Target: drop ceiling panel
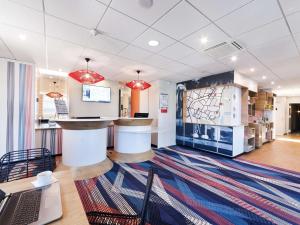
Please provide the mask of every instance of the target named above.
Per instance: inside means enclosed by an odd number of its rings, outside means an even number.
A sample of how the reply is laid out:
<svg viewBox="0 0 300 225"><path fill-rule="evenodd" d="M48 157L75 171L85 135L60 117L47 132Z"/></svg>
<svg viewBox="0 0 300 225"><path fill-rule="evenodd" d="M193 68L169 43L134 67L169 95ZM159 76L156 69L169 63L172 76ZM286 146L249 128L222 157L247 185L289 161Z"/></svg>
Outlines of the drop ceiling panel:
<svg viewBox="0 0 300 225"><path fill-rule="evenodd" d="M300 22L299 24L300 18L300 12L296 12L298 13L295 13L287 17L287 19L293 33L295 34L300 33ZM299 3L300 5L300 2Z"/></svg>
<svg viewBox="0 0 300 225"><path fill-rule="evenodd" d="M255 55L263 62L268 65L274 64L275 63L279 63L289 58L297 57L298 53L294 43L291 37L285 37L287 38L282 38L264 45L249 49Z"/></svg>
<svg viewBox="0 0 300 225"><path fill-rule="evenodd" d="M88 28L91 29L95 28L106 8L106 5L103 4L94 0L72 0L72 3L68 0L45 0L45 6L47 14L53 15L57 17Z"/></svg>
<svg viewBox="0 0 300 225"><path fill-rule="evenodd" d="M144 64L138 63L122 67L120 71L121 71L122 75L126 75L131 77L131 79L135 79L137 78L137 74L136 70L141 70L140 77L140 79L145 79L151 77L152 75L157 73L158 69Z"/></svg>
<svg viewBox="0 0 300 225"><path fill-rule="evenodd" d="M236 40L240 42L243 46L248 47L252 47L266 43L276 40L289 35L290 34L285 22L283 19L280 19L268 24L248 32L236 38Z"/></svg>
<svg viewBox="0 0 300 225"><path fill-rule="evenodd" d="M299 78L300 76L300 57L294 57L296 58L291 58L282 62L283 63L272 65L272 70L277 74L283 79L285 80L293 78Z"/></svg>
<svg viewBox="0 0 300 225"><path fill-rule="evenodd" d="M55 37L56 38L67 41L77 44L81 45L85 45L87 43L89 36L90 35L88 30L74 24L60 20L51 16L46 16L46 30L47 36Z"/></svg>
<svg viewBox="0 0 300 225"><path fill-rule="evenodd" d="M241 8L226 16L217 21L216 23L232 36L236 36L245 32L250 31L250 30L271 22L282 17L281 12L277 3L277 1L271 0L255 0Z"/></svg>
<svg viewBox="0 0 300 225"><path fill-rule="evenodd" d="M116 54L118 53L128 45L126 43L112 38L108 36L99 34L99 35L90 37L87 43L87 47L91 48L104 52L113 53L111 54Z"/></svg>
<svg viewBox="0 0 300 225"><path fill-rule="evenodd" d="M3 0L1 1L0 14L0 23L10 25L31 31L42 33L44 28L43 23L43 14L37 11L13 2L5 1L7 0Z"/></svg>
<svg viewBox="0 0 300 225"><path fill-rule="evenodd" d="M264 85L269 85L271 81L277 80L279 78L270 71L263 67L259 67L258 70L257 68L255 73L248 74L250 73L243 73L243 71L238 71L240 72L244 75L245 75L251 79L252 79L256 81L261 85L266 84ZM263 79L263 77L264 76L267 78Z"/></svg>
<svg viewBox="0 0 300 225"><path fill-rule="evenodd" d="M132 43L132 44L148 50L152 52L158 52L172 44L176 41L163 34L150 28L141 35L135 40ZM155 40L159 42L159 45L157 46L149 46L148 43L151 40Z"/></svg>
<svg viewBox="0 0 300 225"><path fill-rule="evenodd" d="M300 46L300 33L294 36L295 38L296 43L298 46L299 48Z"/></svg>
<svg viewBox="0 0 300 225"><path fill-rule="evenodd" d="M235 68L236 70L242 74L246 75L250 77L259 77L257 78L262 79L262 76L271 73L271 72L266 69L262 64L258 63L252 63L250 64L244 64L246 65L241 64L237 64ZM254 68L255 70L253 72L249 69Z"/></svg>
<svg viewBox="0 0 300 225"><path fill-rule="evenodd" d="M44 65L45 61L44 41L43 36L35 33L26 31L11 27L3 25L0 25L0 35L13 54L16 58L18 60L32 63L37 62L38 62ZM18 36L22 31L22 34L26 35L26 40L20 40Z"/></svg>
<svg viewBox="0 0 300 225"><path fill-rule="evenodd" d="M141 6L137 0L113 0L111 4L111 7L122 12L123 13L144 23L148 25L151 25L178 2L180 1L178 0L172 0L154 1L154 3L152 7L148 8Z"/></svg>
<svg viewBox="0 0 300 225"><path fill-rule="evenodd" d="M80 56L83 51L83 47L64 41L52 38L47 38L48 50L48 61L49 69L56 70L62 69L63 71L70 72L79 60Z"/></svg>
<svg viewBox="0 0 300 225"><path fill-rule="evenodd" d="M110 9L108 9L99 26L98 25L98 29L111 36L124 41L129 42L133 41L135 39L147 29L147 26L143 25L143 24L136 21L127 16L124 15L114 10Z"/></svg>
<svg viewBox="0 0 300 225"><path fill-rule="evenodd" d="M215 63L208 64L201 67L201 68L203 71L207 71L211 73L209 74L215 74L229 71L233 70L233 68L227 65L225 65L219 62L215 62Z"/></svg>
<svg viewBox="0 0 300 225"><path fill-rule="evenodd" d="M165 57L158 55L152 55L148 57L141 61L144 63L158 68L163 68L163 66L168 64L172 62L173 62L173 61Z"/></svg>
<svg viewBox="0 0 300 225"><path fill-rule="evenodd" d="M143 78L145 79L145 80L149 82L154 81L160 79L167 80L168 82L168 77L172 76L171 75L171 73L167 71L159 69L157 69L154 73L149 76Z"/></svg>
<svg viewBox="0 0 300 225"><path fill-rule="evenodd" d="M246 51L241 51L239 52L238 52L234 55L237 57L237 61L233 62L232 61L230 56L224 58L220 60L220 61L229 66L235 69L241 69L249 71L251 67L252 68L255 68L261 64L251 55Z"/></svg>
<svg viewBox="0 0 300 225"><path fill-rule="evenodd" d="M170 72L181 74L182 74L191 70L195 70L191 67L178 62L171 62L167 64L162 66L162 69L164 69Z"/></svg>
<svg viewBox="0 0 300 225"><path fill-rule="evenodd" d="M148 51L129 45L131 46L128 46L119 53L120 56L133 60L139 61L142 60L147 57L153 54Z"/></svg>
<svg viewBox="0 0 300 225"><path fill-rule="evenodd" d="M118 76L120 75L120 71L119 70L115 70L109 67L103 66L105 67L101 67L96 71L105 77L105 79L113 79Z"/></svg>
<svg viewBox="0 0 300 225"><path fill-rule="evenodd" d="M180 74L174 74L171 76L166 77L166 80L171 81L176 83L184 81L189 80L192 78L190 77L184 76Z"/></svg>
<svg viewBox="0 0 300 225"><path fill-rule="evenodd" d="M280 0L281 5L286 15L288 15L295 12L300 11L300 7L299 0Z"/></svg>
<svg viewBox="0 0 300 225"><path fill-rule="evenodd" d="M9 1L20 4L21 5L31 8L36 10L41 11L43 10L42 1L38 0L9 0Z"/></svg>
<svg viewBox="0 0 300 225"><path fill-rule="evenodd" d="M113 55L111 59L111 63L112 62L114 63L109 66L116 69L119 68L119 69L127 66L132 66L138 64L136 61L124 58L124 57Z"/></svg>
<svg viewBox="0 0 300 225"><path fill-rule="evenodd" d="M202 54L198 52L183 58L180 60L179 61L190 66L194 67L201 68L201 66L208 64L214 63L215 61L211 58L206 55Z"/></svg>
<svg viewBox="0 0 300 225"><path fill-rule="evenodd" d="M190 35L181 41L184 43L197 50L201 51L226 41L230 40L228 36L216 26L212 24L211 24ZM207 43L204 43L206 44L201 43L201 38L207 38Z"/></svg>
<svg viewBox="0 0 300 225"><path fill-rule="evenodd" d="M203 13L210 18L210 19L215 20L233 11L250 2L252 0L226 0L226 4L224 4L224 0L188 0Z"/></svg>
<svg viewBox="0 0 300 225"><path fill-rule="evenodd" d="M178 43L175 44L168 47L160 52L158 53L161 55L170 59L177 60L185 57L186 56L196 52L196 51L178 42Z"/></svg>
<svg viewBox="0 0 300 225"><path fill-rule="evenodd" d="M0 36L0 58L3 57L3 58L7 58L14 59L14 57L5 44L1 38ZM1 30L0 31L1 34ZM0 28L1 29L1 26Z"/></svg>
<svg viewBox="0 0 300 225"><path fill-rule="evenodd" d="M112 0L95 0L97 1L105 4L108 5L110 4Z"/></svg>
<svg viewBox="0 0 300 225"><path fill-rule="evenodd" d="M198 70L194 68L190 68L189 70L184 71L180 73L181 75L186 77L186 80L197 78L197 79L203 76L204 73L208 73L206 72L208 71Z"/></svg>
<svg viewBox="0 0 300 225"><path fill-rule="evenodd" d="M121 73L117 75L112 78L112 80L123 82L124 82L125 85L125 82L129 81L135 78L132 77L132 76Z"/></svg>
<svg viewBox="0 0 300 225"><path fill-rule="evenodd" d="M203 27L210 22L202 15L190 5L187 2L183 1L179 4L169 12L156 23L155 23L153 27L158 30L178 40L186 36Z"/></svg>
<svg viewBox="0 0 300 225"><path fill-rule="evenodd" d="M88 49L86 48L81 55L80 60L78 63L81 67L85 67L86 65L84 58L90 58L89 67L96 69L105 67L111 68L113 63L112 61L113 55L107 54L108 53L103 53L93 49Z"/></svg>

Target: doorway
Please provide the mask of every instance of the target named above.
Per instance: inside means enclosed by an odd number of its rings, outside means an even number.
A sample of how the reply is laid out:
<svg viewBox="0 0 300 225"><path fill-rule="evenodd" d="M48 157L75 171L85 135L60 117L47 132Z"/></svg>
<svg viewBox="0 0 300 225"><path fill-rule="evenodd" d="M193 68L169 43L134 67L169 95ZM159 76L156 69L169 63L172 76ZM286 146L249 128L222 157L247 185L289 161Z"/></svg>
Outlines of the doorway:
<svg viewBox="0 0 300 225"><path fill-rule="evenodd" d="M129 88L123 87L119 90L119 117L128 117L130 116L131 106L131 90Z"/></svg>
<svg viewBox="0 0 300 225"><path fill-rule="evenodd" d="M291 112L290 111L291 116L291 120L290 127L291 133L300 133L300 104L290 104L290 108Z"/></svg>

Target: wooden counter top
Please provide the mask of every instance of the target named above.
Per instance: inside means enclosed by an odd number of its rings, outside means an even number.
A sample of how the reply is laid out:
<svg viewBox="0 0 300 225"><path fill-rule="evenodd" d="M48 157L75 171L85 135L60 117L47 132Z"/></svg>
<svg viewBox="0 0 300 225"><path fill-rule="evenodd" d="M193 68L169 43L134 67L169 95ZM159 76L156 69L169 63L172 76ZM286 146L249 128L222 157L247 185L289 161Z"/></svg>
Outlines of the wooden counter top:
<svg viewBox="0 0 300 225"><path fill-rule="evenodd" d="M55 120L63 129L70 130L86 130L99 129L104 128L109 126L112 121L118 119L113 117L111 118L92 119L63 119Z"/></svg>
<svg viewBox="0 0 300 225"><path fill-rule="evenodd" d="M151 124L153 120L152 118L120 118L116 120L114 120L114 124L120 126L146 126L151 125Z"/></svg>
<svg viewBox="0 0 300 225"><path fill-rule="evenodd" d="M51 224L56 225L87 225L89 224L83 207L78 193L75 185L70 171L61 171L59 172L53 172L54 176L58 179L60 183L63 214L63 217L60 219L51 223ZM16 192L33 188L33 185L30 183L36 179L36 177L27 178L10 182L0 184L0 188L4 191L9 193Z"/></svg>

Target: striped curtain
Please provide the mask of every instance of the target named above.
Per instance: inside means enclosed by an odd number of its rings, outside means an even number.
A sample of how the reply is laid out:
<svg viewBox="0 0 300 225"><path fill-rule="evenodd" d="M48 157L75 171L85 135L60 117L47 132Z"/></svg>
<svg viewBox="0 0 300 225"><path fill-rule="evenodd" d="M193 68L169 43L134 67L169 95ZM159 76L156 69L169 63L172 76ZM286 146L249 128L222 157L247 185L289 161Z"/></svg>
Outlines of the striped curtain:
<svg viewBox="0 0 300 225"><path fill-rule="evenodd" d="M0 127L1 131L0 144L0 156L10 151L32 148L34 145L34 110L35 88L35 82L34 69L32 65L1 59L0 62L0 81L1 97L0 101L1 107L0 115L1 123Z"/></svg>

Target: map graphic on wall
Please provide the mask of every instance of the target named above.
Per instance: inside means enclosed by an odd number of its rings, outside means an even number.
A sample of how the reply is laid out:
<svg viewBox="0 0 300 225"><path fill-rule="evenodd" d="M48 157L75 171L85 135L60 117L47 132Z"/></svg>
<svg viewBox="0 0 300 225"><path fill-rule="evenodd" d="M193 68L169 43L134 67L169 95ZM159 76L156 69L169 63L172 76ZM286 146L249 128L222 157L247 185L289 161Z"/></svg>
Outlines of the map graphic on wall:
<svg viewBox="0 0 300 225"><path fill-rule="evenodd" d="M212 86L203 88L188 90L184 92L183 111L183 118L184 122L189 123L205 124L226 125L240 125L240 110L242 109L237 108L238 104L237 104L240 100L241 93L239 88L232 86Z"/></svg>

